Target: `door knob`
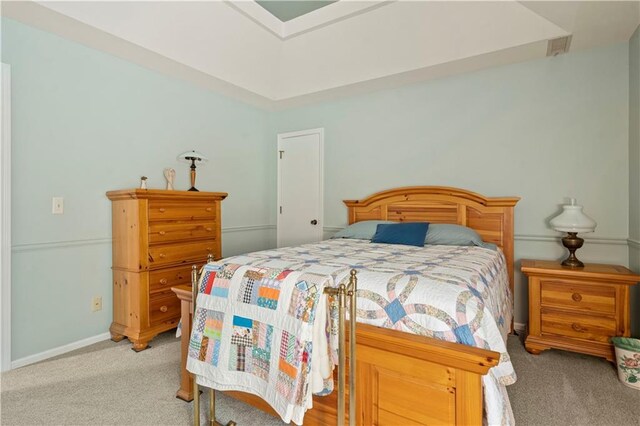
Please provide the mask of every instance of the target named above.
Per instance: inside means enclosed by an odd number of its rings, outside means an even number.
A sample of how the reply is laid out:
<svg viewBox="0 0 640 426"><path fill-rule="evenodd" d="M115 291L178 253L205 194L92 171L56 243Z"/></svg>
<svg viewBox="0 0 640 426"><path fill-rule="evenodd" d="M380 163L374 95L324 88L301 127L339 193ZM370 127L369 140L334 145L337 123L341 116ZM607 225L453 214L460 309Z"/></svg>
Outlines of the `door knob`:
<svg viewBox="0 0 640 426"><path fill-rule="evenodd" d="M310 223L313 225L317 225L318 221L314 219L314 221L313 219Z"/></svg>

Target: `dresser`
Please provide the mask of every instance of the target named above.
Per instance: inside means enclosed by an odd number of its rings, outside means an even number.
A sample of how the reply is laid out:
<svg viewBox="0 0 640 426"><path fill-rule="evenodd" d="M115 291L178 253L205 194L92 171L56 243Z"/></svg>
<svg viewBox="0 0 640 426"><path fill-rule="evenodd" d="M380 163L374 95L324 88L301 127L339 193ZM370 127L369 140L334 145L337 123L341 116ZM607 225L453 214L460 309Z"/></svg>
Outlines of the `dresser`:
<svg viewBox="0 0 640 426"><path fill-rule="evenodd" d="M584 268L576 268L566 267L555 261L529 260L521 260L521 271L528 277L529 311L528 334L525 341L525 347L528 352L538 355L541 351L551 348L561 349L603 357L613 362L615 358L614 350L609 340L611 336L630 336L630 312L629 301L630 287L640 281L640 276L620 265L585 264Z"/></svg>
<svg viewBox="0 0 640 426"><path fill-rule="evenodd" d="M126 337L133 343L133 350L138 351L146 349L150 340L159 333L176 327L180 318L180 301L170 287L190 283L192 265L202 266L211 254L215 260L221 258L221 201L226 198L227 193L132 189L107 192L112 205L113 256L112 260L113 280L113 320L110 330L112 340L119 341Z"/></svg>

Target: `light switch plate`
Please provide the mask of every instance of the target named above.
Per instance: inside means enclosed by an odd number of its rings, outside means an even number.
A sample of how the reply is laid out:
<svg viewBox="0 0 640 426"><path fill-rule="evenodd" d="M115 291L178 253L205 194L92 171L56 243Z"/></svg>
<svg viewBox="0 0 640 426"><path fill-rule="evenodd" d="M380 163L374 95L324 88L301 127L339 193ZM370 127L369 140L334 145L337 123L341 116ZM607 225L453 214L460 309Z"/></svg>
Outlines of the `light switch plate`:
<svg viewBox="0 0 640 426"><path fill-rule="evenodd" d="M52 214L63 214L64 212L64 202L63 197L53 197L52 200Z"/></svg>
<svg viewBox="0 0 640 426"><path fill-rule="evenodd" d="M97 296L92 299L92 311L95 312L102 310L102 298L101 296Z"/></svg>

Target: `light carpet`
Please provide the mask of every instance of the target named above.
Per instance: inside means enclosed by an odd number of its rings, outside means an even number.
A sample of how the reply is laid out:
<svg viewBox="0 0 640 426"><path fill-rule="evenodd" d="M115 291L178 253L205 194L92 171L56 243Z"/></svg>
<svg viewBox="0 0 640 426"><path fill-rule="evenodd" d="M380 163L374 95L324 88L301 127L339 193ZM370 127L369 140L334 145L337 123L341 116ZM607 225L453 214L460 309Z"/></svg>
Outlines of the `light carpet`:
<svg viewBox="0 0 640 426"><path fill-rule="evenodd" d="M4 373L1 382L0 424L6 425L190 425L192 405L175 398L179 380L180 345L172 333L165 333L152 341L152 348L139 353L132 352L129 342L102 342L43 362ZM547 351L536 357L526 353L518 337L510 336L508 347L519 378L517 383L508 387L517 425L640 425L640 392L624 386L618 381L614 367L606 361L593 357L559 351ZM220 394L217 403L218 420L224 422L233 419L240 425L281 425L279 420ZM206 412L207 398L203 398L202 414Z"/></svg>

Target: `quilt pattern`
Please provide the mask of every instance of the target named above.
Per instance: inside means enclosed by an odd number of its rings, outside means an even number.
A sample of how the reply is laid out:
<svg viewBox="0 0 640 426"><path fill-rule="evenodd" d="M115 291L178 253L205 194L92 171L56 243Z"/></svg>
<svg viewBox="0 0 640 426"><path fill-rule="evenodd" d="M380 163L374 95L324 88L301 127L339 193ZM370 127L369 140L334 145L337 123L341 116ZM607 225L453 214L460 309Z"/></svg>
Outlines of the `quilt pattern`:
<svg viewBox="0 0 640 426"><path fill-rule="evenodd" d="M196 374L198 383L221 390L239 390L257 394L271 404L286 422L293 421L300 424L304 413L310 404L311 356L313 349L314 320L324 287L331 283L331 277L308 272L297 272L290 269L244 265L226 262L206 265L201 276L188 354L187 370ZM326 317L326 309L320 315Z"/></svg>
<svg viewBox="0 0 640 426"><path fill-rule="evenodd" d="M501 353L500 362L485 379L493 382L484 389L490 393L485 400L491 424L512 423L511 409L504 386L516 382L516 375L505 346L513 313L505 257L501 251L472 246L430 246L420 247L371 243L367 240L334 239L313 244L262 251L234 257L230 261L255 267L283 268L328 275L336 284L348 282L350 269L358 270L357 321L411 333L492 350ZM337 348L337 308L335 304L328 306L330 322L327 326L332 348ZM332 351L332 360L337 364L337 353Z"/></svg>
<svg viewBox="0 0 640 426"><path fill-rule="evenodd" d="M317 309L324 286L348 283L350 269L358 270L357 321L458 343L489 349L501 353L500 362L485 378L486 412L489 424L512 423L512 414L504 386L515 382L516 376L506 349L506 339L512 319L512 309L505 258L502 252L473 246L431 246L419 247L370 243L366 240L336 239L313 244L257 252L225 259L224 264L209 265L218 276L224 271L236 270L232 278L218 284L215 277L211 284L210 298L226 302L225 298L238 301L237 309L243 307L257 311L252 320L273 326L269 352L255 340L259 337L267 344L267 333L252 326L243 328L244 346L236 343L235 352L229 350L229 369L235 371L244 359L244 371L276 388L271 392L295 408L283 408L283 420L301 423L305 405L310 399L309 378L317 367L312 363L314 342L308 335L313 326L328 330L330 357L336 364L337 330L337 306L332 302L321 315ZM297 323L295 331L282 325L291 321ZM285 319L281 323L266 315L267 312ZM197 336L195 326L191 341L195 351ZM204 358L200 353L197 357L190 357L189 361ZM210 285L200 285L205 294ZM204 359L215 359L205 351ZM328 381L324 386L330 390L332 384ZM277 402L269 402L278 411ZM224 344L219 356L225 355ZM267 352L271 361L264 362ZM236 384L234 389L241 390L242 386ZM207 343L214 351L217 346ZM218 310L229 313L215 304Z"/></svg>

